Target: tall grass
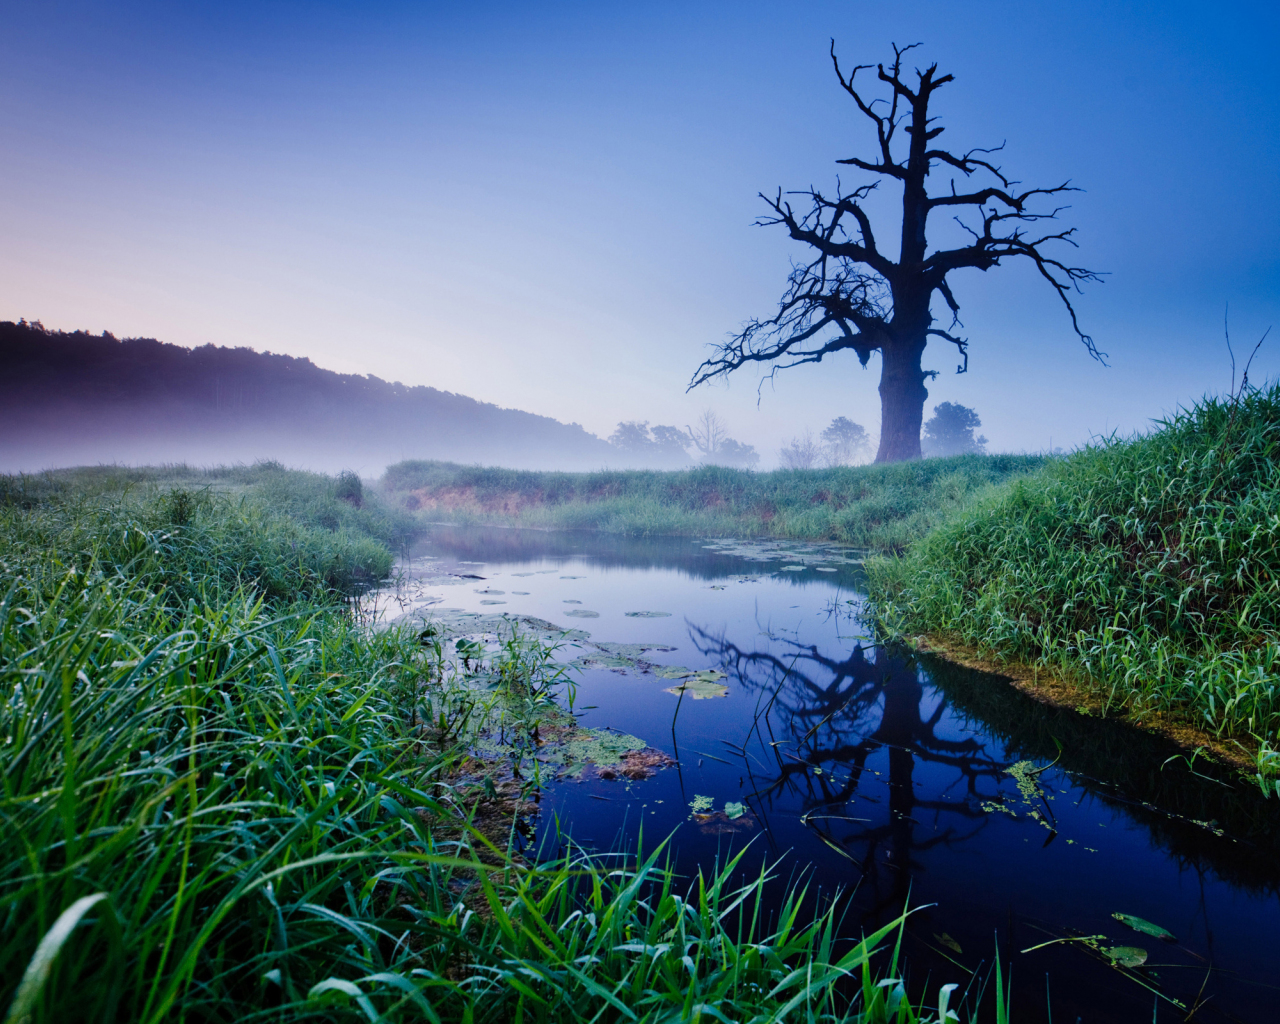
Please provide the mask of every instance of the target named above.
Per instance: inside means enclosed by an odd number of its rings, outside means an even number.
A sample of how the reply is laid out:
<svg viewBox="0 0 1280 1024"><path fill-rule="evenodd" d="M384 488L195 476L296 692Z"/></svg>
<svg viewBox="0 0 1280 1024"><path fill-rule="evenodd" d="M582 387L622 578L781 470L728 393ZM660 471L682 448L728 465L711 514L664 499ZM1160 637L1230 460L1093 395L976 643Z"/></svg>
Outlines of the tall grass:
<svg viewBox="0 0 1280 1024"><path fill-rule="evenodd" d="M1151 709L1187 717L1220 738L1252 739L1260 785L1280 792L1280 650L1280 386L1228 400L1209 399L1162 422L1151 435L1098 443L1011 485L937 530L900 560L878 560L868 566L869 583L881 620L893 630L947 634L1001 657L1052 664L1100 691L1108 701L1141 712Z"/></svg>
<svg viewBox="0 0 1280 1024"><path fill-rule="evenodd" d="M106 465L47 471L34 474L0 475L0 507L30 508L62 502L137 500L175 492L198 496L242 499L249 505L288 519L296 526L316 530L343 531L351 535L369 537L394 550L403 549L418 529L415 519L402 510L383 503L375 495L366 493L358 476L347 471L335 478L316 473L289 469L274 461L262 461L255 464L201 468L180 464L144 467Z"/></svg>
<svg viewBox="0 0 1280 1024"><path fill-rule="evenodd" d="M759 473L711 466L685 471L604 471L593 473L541 473L428 462L405 462L389 467L379 485L387 500L431 520L572 529L593 529L635 536L682 535L763 536L836 541L886 551L900 550L992 486L1040 467L1044 460L1034 456L970 456L887 465Z"/></svg>
<svg viewBox="0 0 1280 1024"><path fill-rule="evenodd" d="M453 769L468 740L463 727L435 729L449 675L435 640L404 629L368 631L306 558L277 578L265 569L255 525L281 532L284 522L258 524L236 498L209 499L176 528L170 521L178 490L141 503L61 500L0 510L0 740L4 745L0 802L0 1010L9 1006L8 1021L607 1021L714 1020L911 1021L947 1016L948 989L934 1008L911 1003L897 974L895 921L854 943L839 942L836 910L803 920L804 893L795 891L773 918L763 912L766 877L738 882L735 861L682 881L665 867L663 848L613 864L576 855L531 869L470 824L474 806ZM514 657L489 674L524 697L542 692L538 657Z"/></svg>

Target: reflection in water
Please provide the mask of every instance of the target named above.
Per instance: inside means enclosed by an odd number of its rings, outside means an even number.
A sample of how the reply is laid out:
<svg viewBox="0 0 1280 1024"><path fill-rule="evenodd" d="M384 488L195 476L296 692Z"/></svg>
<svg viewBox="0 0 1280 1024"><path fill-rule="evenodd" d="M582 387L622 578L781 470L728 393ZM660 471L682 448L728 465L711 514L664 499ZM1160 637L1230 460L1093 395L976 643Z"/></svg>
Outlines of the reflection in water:
<svg viewBox="0 0 1280 1024"><path fill-rule="evenodd" d="M588 623L591 643L644 646L652 665L585 667L576 689L584 724L632 732L677 758L680 767L635 784L597 779L553 785L544 795L538 838L551 854L561 828L583 847L632 848L642 820L645 837L672 835L676 869L688 876L758 834L741 866L790 860L790 878L806 877L816 900L843 891L851 937L909 906L928 907L911 917L902 949L912 978L962 982L989 969L996 935L1002 961L1014 966L1020 1021L1152 1020L1184 1019L1200 994L1213 999L1192 1020L1267 1020L1280 991L1270 988L1280 921L1280 804L1158 738L1116 723L1042 705L996 678L847 635L869 632L855 617L859 576L853 558L822 545L770 554L720 542L626 540L598 535L455 529L440 532L422 557L438 561L423 596L463 616L482 611L483 588L505 589L503 611L558 622L570 600L600 613ZM730 694L712 701L672 697L653 667L723 670ZM1124 971L1077 944L1019 952L1070 934L1097 935L1150 950L1149 964ZM1147 917L1178 935L1170 945L1125 930L1116 913ZM722 809L714 827L689 815L697 801ZM740 802L751 812L726 832L727 808ZM639 609L672 613L658 618L627 617Z"/></svg>
<svg viewBox="0 0 1280 1024"><path fill-rule="evenodd" d="M801 820L827 844L847 857L877 894L875 909L889 912L902 906L910 889L912 871L920 867L913 852L965 841L983 828L988 815L966 800L917 798L914 774L917 759L951 768L974 800L998 798L993 786L981 792L979 781L999 778L1008 764L988 757L977 738L948 739L935 734L947 708L944 700L937 701L925 717L925 692L912 662L881 647L869 650L858 645L842 660L825 655L816 646L784 641L779 649L745 651L722 634L716 637L696 627L691 630L699 651L717 661L748 693L756 693L758 710L751 727L775 763L767 765L741 747L759 814L764 822L781 796L788 807L801 806ZM881 748L888 752L888 817L882 824L865 823L845 813L868 774L867 758ZM937 822L928 838L916 838L916 811L932 812ZM868 794L866 799L878 803L882 797Z"/></svg>

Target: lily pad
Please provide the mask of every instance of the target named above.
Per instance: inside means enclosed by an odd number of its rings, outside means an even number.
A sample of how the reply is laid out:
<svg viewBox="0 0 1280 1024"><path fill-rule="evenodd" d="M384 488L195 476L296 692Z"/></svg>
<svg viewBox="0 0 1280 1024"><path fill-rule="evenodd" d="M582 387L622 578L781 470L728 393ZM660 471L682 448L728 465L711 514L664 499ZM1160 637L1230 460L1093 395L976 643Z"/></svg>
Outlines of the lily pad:
<svg viewBox="0 0 1280 1024"><path fill-rule="evenodd" d="M565 580L573 580L585 578L584 576L570 575L566 575L564 576L560 576L560 579Z"/></svg>
<svg viewBox="0 0 1280 1024"><path fill-rule="evenodd" d="M804 571L807 567L803 565L790 565L784 566L778 571Z"/></svg>
<svg viewBox="0 0 1280 1024"><path fill-rule="evenodd" d="M567 611L563 614L570 617L587 618L595 618L599 617L599 613L595 611L579 608L575 608Z"/></svg>
<svg viewBox="0 0 1280 1024"><path fill-rule="evenodd" d="M1140 933L1155 937L1167 942L1177 942L1176 938L1172 933L1160 926L1134 915L1117 912L1112 914L1112 917L1134 930Z"/></svg>
<svg viewBox="0 0 1280 1024"><path fill-rule="evenodd" d="M676 650L675 646L659 643L622 643L602 641L597 641L592 644L600 650L620 657L638 659L643 654L650 651L668 652Z"/></svg>
<svg viewBox="0 0 1280 1024"><path fill-rule="evenodd" d="M634 668L635 664L632 659L606 654L591 654L581 656L570 662L571 666L577 668L598 668L621 669Z"/></svg>
<svg viewBox="0 0 1280 1024"><path fill-rule="evenodd" d="M511 595L518 596L529 596L530 592L517 591L513 591Z"/></svg>
<svg viewBox="0 0 1280 1024"><path fill-rule="evenodd" d="M576 605L580 605L583 603L579 600L571 599L565 599L561 603Z"/></svg>
<svg viewBox="0 0 1280 1024"><path fill-rule="evenodd" d="M687 678L677 685L666 689L665 692L678 696L683 694L697 700L721 697L727 697L729 693L729 688L723 684L703 678L699 674Z"/></svg>
<svg viewBox="0 0 1280 1024"><path fill-rule="evenodd" d="M1145 963L1148 957L1147 950L1138 947L1128 946L1118 946L1109 948L1100 946L1100 951L1110 959L1114 965L1130 968L1138 967Z"/></svg>
<svg viewBox="0 0 1280 1024"><path fill-rule="evenodd" d="M694 670L679 666L661 666L654 669L655 674L661 678L674 679L681 679L695 676L700 677L707 681L714 682L727 677L726 673L716 669Z"/></svg>
<svg viewBox="0 0 1280 1024"><path fill-rule="evenodd" d="M479 589L475 590L475 593L495 596L504 594L504 591L490 588L483 589Z"/></svg>
<svg viewBox="0 0 1280 1024"><path fill-rule="evenodd" d="M495 599L486 599L479 602L482 605L502 605L507 603L506 601Z"/></svg>
<svg viewBox="0 0 1280 1024"><path fill-rule="evenodd" d="M726 802L724 810L726 815L729 819L734 819L742 817L747 810L742 802Z"/></svg>
<svg viewBox="0 0 1280 1024"><path fill-rule="evenodd" d="M671 613L658 611L637 611L633 612L626 612L625 617L642 618L649 618L670 617Z"/></svg>
<svg viewBox="0 0 1280 1024"><path fill-rule="evenodd" d="M835 568L831 567L815 567L815 571L824 572L834 572L839 571Z"/></svg>

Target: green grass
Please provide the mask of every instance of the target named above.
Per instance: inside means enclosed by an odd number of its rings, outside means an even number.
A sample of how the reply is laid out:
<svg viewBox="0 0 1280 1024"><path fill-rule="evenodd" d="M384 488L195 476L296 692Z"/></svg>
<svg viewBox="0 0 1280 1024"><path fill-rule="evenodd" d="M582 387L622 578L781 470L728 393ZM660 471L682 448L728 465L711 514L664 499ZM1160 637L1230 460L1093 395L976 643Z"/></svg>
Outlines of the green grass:
<svg viewBox="0 0 1280 1024"><path fill-rule="evenodd" d="M604 471L593 473L541 473L428 462L405 462L389 467L378 487L390 504L413 511L426 520L568 529L590 529L632 535L766 536L833 541L885 551L899 551L995 485L1039 468L1045 460L1037 456L972 455L899 464L761 473L717 467L671 472L645 471Z"/></svg>
<svg viewBox="0 0 1280 1024"><path fill-rule="evenodd" d="M128 467L108 465L48 471L36 474L0 475L0 507L32 508L61 502L82 503L89 501L144 500L163 493L186 492L193 498L219 497L244 500L250 505L292 522L296 526L370 538L395 551L403 549L419 529L415 520L400 509L394 508L365 493L359 477L347 471L336 477L287 468L273 461L201 469L179 464L150 467Z"/></svg>
<svg viewBox="0 0 1280 1024"><path fill-rule="evenodd" d="M1108 703L1141 715L1151 709L1184 718L1224 740L1244 739L1256 757L1257 780L1267 792L1280 791L1280 505L1280 386L1228 401L1209 399L1162 422L1151 435L1105 441L1045 466L1038 474L1018 480L936 530L901 559L872 560L867 569L879 617L892 632L946 635L1000 658L1047 664L1099 691Z"/></svg>
<svg viewBox="0 0 1280 1024"><path fill-rule="evenodd" d="M291 493L267 501L251 479L225 494L151 474L121 489L118 470L82 476L8 480L0 514L0 779L0 1005L8 1021L686 1021L910 1021L934 1019L944 992L913 1006L897 977L900 920L856 942L838 941L836 910L805 916L806 894L793 888L780 913L765 914L766 877L743 880L732 862L681 880L667 869L663 847L607 862L578 855L530 869L467 823L476 803L453 770L485 715L510 715L528 732L548 691L546 652L513 641L491 659L482 691L445 661L440 638L362 626L333 571L335 551L362 558L377 547L384 561L364 565L372 579L391 556L372 536L313 522L313 504Z"/></svg>

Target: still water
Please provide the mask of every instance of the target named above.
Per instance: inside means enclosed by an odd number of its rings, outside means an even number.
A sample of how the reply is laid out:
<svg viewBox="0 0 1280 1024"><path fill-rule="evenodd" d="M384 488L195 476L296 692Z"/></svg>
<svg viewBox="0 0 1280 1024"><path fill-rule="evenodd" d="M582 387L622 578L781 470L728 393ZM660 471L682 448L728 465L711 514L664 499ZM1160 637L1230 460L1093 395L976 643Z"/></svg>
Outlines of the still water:
<svg viewBox="0 0 1280 1024"><path fill-rule="evenodd" d="M575 707L584 725L635 735L677 762L640 782L593 772L546 786L530 853L555 856L565 835L584 848L607 851L631 848L642 827L647 845L670 835L676 868L687 875L747 846L746 872L775 861L780 879L804 878L819 901L841 893L845 931L852 936L914 906L904 941L909 981L930 987L987 976L996 948L1013 977L1015 1019L1026 1021L1176 1021L1237 1021L1280 1021L1280 805L1157 739L1111 722L1041 705L996 678L878 644L861 619L861 552L833 545L664 538L637 540L598 534L438 527L413 550L393 614L438 619L479 636L501 616L569 631L559 656L575 663ZM1114 966L1099 949L1144 950L1145 964ZM1115 914L1151 921L1177 938L1173 942L1133 929ZM1053 939L1096 936L1023 952Z"/></svg>

